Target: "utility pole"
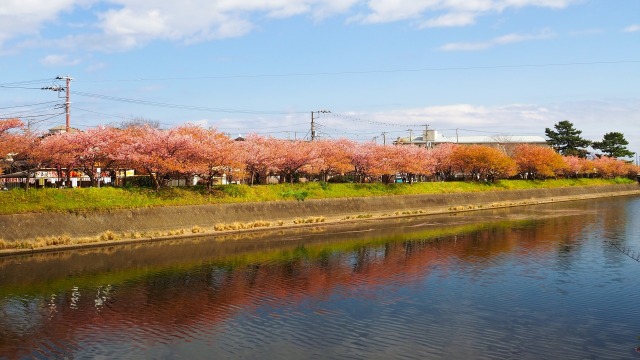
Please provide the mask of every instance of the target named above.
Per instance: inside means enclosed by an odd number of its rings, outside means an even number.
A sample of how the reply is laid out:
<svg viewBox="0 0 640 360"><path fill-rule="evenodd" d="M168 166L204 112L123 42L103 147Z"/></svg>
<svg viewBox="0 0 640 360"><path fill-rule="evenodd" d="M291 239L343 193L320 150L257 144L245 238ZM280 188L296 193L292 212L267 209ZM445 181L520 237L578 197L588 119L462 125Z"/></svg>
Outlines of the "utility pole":
<svg viewBox="0 0 640 360"><path fill-rule="evenodd" d="M386 136L387 132L382 132L381 134L383 137L383 145L386 145Z"/></svg>
<svg viewBox="0 0 640 360"><path fill-rule="evenodd" d="M316 137L315 124L315 119L314 114L326 113L330 113L330 111L326 110L320 110L318 111L311 111L311 126L310 131L311 137L311 141L314 141Z"/></svg>
<svg viewBox="0 0 640 360"><path fill-rule="evenodd" d="M409 143L411 144L413 143L412 132L413 130L412 129L408 129L409 133Z"/></svg>
<svg viewBox="0 0 640 360"><path fill-rule="evenodd" d="M55 80L66 80L66 87L57 86L42 87L41 90L49 90L58 92L65 91L66 93L65 100L65 104L66 124L65 129L67 133L70 132L71 127L70 126L70 83L72 78L68 76L63 77L58 75Z"/></svg>

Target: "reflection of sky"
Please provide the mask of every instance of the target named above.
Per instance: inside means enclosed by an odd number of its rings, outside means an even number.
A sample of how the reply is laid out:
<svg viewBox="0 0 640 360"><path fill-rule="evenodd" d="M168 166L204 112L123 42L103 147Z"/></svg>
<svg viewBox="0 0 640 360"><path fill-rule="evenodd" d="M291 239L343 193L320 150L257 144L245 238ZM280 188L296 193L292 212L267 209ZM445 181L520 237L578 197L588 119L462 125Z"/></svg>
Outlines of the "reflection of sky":
<svg viewBox="0 0 640 360"><path fill-rule="evenodd" d="M3 302L1 311L9 315L0 321L24 332L43 336L38 351L64 346L73 358L343 358L536 358L630 358L639 333L640 293L636 288L640 265L606 243L612 233L637 242L624 219L640 211L640 200L632 199L600 202L594 205L599 216L550 218L534 224L509 228L493 228L432 243L415 241L361 247L356 250L330 252L324 257L281 262L270 261L231 269L209 266L162 272L125 283L67 290L54 299L57 311L54 321L67 321L60 327L74 330L64 334L47 332L50 297L27 301L26 306L12 299Z"/></svg>

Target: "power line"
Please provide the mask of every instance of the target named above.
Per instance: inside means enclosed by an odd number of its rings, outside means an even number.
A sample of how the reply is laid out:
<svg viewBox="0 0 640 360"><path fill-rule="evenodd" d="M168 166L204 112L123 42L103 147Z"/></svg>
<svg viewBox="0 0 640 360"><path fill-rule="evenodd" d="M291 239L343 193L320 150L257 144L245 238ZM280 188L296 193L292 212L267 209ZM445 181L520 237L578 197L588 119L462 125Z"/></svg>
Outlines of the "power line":
<svg viewBox="0 0 640 360"><path fill-rule="evenodd" d="M44 102L32 104L20 105L5 107L0 108L0 110L10 109L17 108L34 106L43 105L45 104L58 103L58 101L47 101L49 102Z"/></svg>
<svg viewBox="0 0 640 360"><path fill-rule="evenodd" d="M358 117L345 114L334 113L330 113L331 116L337 117L345 120L349 120L353 121L362 122L374 125L388 126L401 127L416 126L419 124L406 124L392 123L376 121L372 120L364 119Z"/></svg>
<svg viewBox="0 0 640 360"><path fill-rule="evenodd" d="M640 63L640 60L618 60L616 61L569 62L563 63L550 63L528 64L476 66L456 67L439 67L425 68L403 69L386 69L353 71L319 72L285 73L279 74L259 74L237 75L216 75L204 76L182 77L154 77L147 78L141 77L133 79L121 79L84 81L88 83L113 82L163 81L192 80L227 79L262 78L296 77L315 76L357 75L373 74L426 72L437 71L479 70L522 68L551 67L574 66L604 65L619 64L631 64Z"/></svg>
<svg viewBox="0 0 640 360"><path fill-rule="evenodd" d="M37 90L41 90L41 87L34 87L18 86L0 85L0 88L15 89L20 89Z"/></svg>
<svg viewBox="0 0 640 360"><path fill-rule="evenodd" d="M105 100L122 102L141 105L188 110L211 112L233 113L252 114L272 114L276 115L299 114L307 113L305 112L288 112L278 111L256 110L227 109L223 108L217 108L198 106L168 103L151 101L136 99L118 97L107 95L87 93L85 92L76 92L73 94L77 95L96 98Z"/></svg>
<svg viewBox="0 0 640 360"><path fill-rule="evenodd" d="M46 111L51 111L51 110L56 108L57 107L45 106L44 107L40 107L32 109L28 109L19 111L15 111L7 113L4 113L0 116L4 118L11 118L15 117L19 118L25 116L22 114L35 114L39 112Z"/></svg>
<svg viewBox="0 0 640 360"><path fill-rule="evenodd" d="M31 80L13 82L5 83L0 84L0 87L8 86L27 85L42 84L47 83L51 83L56 79L50 78L45 79Z"/></svg>
<svg viewBox="0 0 640 360"><path fill-rule="evenodd" d="M123 119L132 118L129 116L117 115L104 113L76 107L74 105L74 110L78 110L90 113L101 115L109 117L120 118L118 119Z"/></svg>
<svg viewBox="0 0 640 360"><path fill-rule="evenodd" d="M56 116L64 114L65 113L56 113L52 114L51 113L47 114L33 115L26 116L22 116L21 119L34 118L46 116Z"/></svg>

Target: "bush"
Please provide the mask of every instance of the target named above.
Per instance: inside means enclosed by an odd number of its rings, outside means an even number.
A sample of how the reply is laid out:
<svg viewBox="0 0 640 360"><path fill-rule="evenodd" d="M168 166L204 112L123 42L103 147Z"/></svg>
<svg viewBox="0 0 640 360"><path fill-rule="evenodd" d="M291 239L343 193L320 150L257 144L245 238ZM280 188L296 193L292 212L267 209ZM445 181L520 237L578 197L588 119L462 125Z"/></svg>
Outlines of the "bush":
<svg viewBox="0 0 640 360"><path fill-rule="evenodd" d="M308 198L309 192L306 190L290 190L282 192L280 194L281 197L286 198L292 197L299 201L304 201L307 196Z"/></svg>
<svg viewBox="0 0 640 360"><path fill-rule="evenodd" d="M152 182L151 177L147 175L142 175L140 176L134 176L126 177L124 180L124 187L127 188L137 187L146 188L153 188L154 186Z"/></svg>
<svg viewBox="0 0 640 360"><path fill-rule="evenodd" d="M232 184L230 185L219 185L214 187L214 190L217 190L230 197L239 198L245 197L247 194L247 190L246 186L242 185L236 185Z"/></svg>
<svg viewBox="0 0 640 360"><path fill-rule="evenodd" d="M336 175L327 180L327 182L332 183L353 183L354 181L354 177L351 175Z"/></svg>

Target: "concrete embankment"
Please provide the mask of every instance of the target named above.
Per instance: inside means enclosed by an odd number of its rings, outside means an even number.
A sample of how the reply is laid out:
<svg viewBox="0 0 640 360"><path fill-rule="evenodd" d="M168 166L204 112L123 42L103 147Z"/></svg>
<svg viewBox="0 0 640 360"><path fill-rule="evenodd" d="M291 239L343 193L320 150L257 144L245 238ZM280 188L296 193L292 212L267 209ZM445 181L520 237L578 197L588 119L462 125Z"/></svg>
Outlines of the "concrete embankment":
<svg viewBox="0 0 640 360"><path fill-rule="evenodd" d="M124 209L94 212L60 213L38 213L7 215L0 215L0 237L7 241L30 240L39 237L67 235L73 237L96 236L107 231L114 233L164 231L197 227L212 229L216 224L245 223L257 221L286 222L291 223L293 219L312 217L324 217L330 220L361 216L389 216L407 214L425 214L482 209L603 197L640 194L640 186L636 184L602 186L493 191L470 193L438 194L353 198L226 204L152 208Z"/></svg>

